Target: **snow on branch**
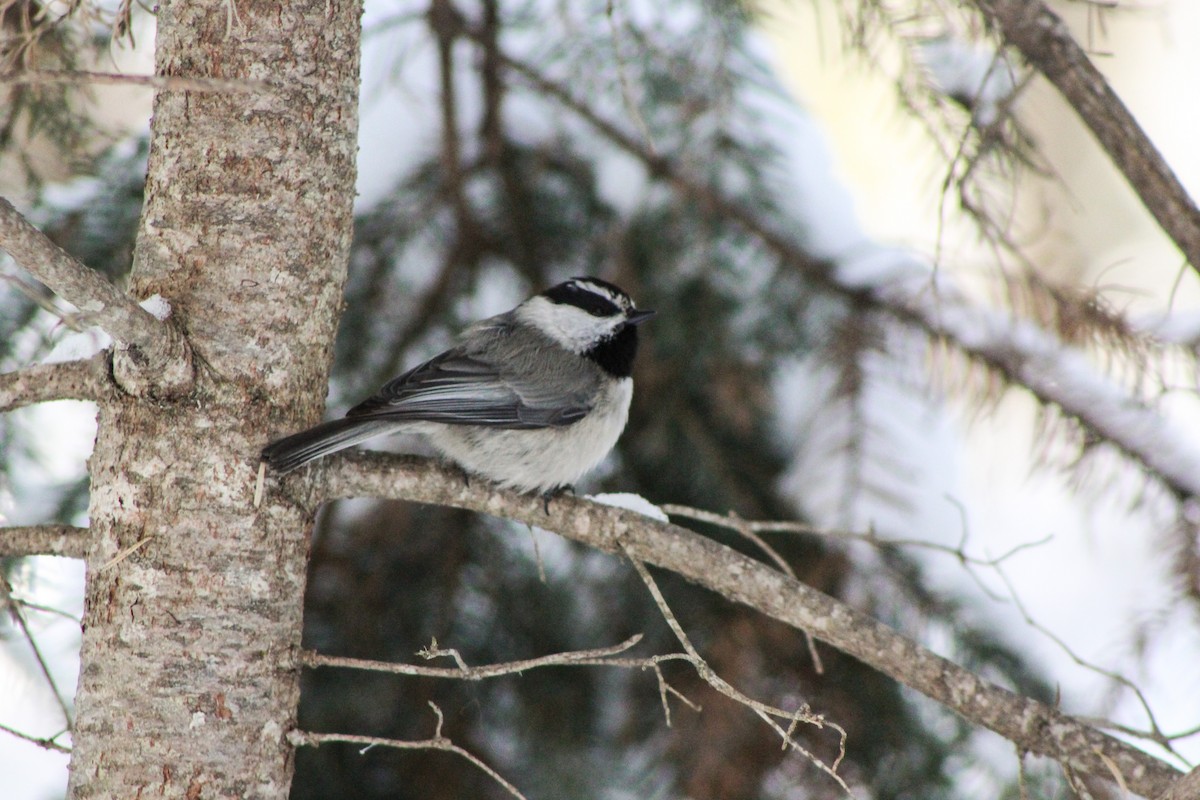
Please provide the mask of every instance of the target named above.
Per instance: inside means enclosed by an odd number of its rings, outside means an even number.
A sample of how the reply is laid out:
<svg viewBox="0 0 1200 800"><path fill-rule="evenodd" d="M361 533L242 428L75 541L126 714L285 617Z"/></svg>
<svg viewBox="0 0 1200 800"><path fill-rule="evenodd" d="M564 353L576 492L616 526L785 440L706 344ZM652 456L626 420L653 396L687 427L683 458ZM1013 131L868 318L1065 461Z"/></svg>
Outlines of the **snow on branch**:
<svg viewBox="0 0 1200 800"><path fill-rule="evenodd" d="M1000 31L1005 42L1020 51L1025 60L1045 76L1058 90L1092 132L1103 148L1137 193L1141 201L1183 253L1194 270L1200 271L1200 211L1140 125L1073 37L1062 19L1039 0L971 0L972 4Z"/></svg>
<svg viewBox="0 0 1200 800"><path fill-rule="evenodd" d="M976 304L960 292L949 277L905 255L883 250L851 262L830 265L803 251L792 238L772 228L749 209L728 198L669 159L654 153L634 136L603 117L564 86L546 77L534 67L504 54L503 61L533 87L576 113L599 133L642 162L647 170L711 212L733 220L787 264L828 290L885 313L999 372L1008 382L1025 387L1042 404L1056 406L1102 440L1107 441L1148 470L1179 497L1200 496L1200 453L1157 411L1131 395L1091 365L1082 351L1070 346L1045 329ZM889 263L880 265L881 253Z"/></svg>
<svg viewBox="0 0 1200 800"><path fill-rule="evenodd" d="M48 525L0 527L0 558L20 557L41 555L58 556L81 559L86 556L89 532L87 528L65 525Z"/></svg>
<svg viewBox="0 0 1200 800"><path fill-rule="evenodd" d="M123 384L141 394L168 395L187 390L193 378L190 349L181 333L172 324L165 324L139 305L135 300L61 248L31 224L5 198L0 198L0 246L23 268L63 299L77 307L87 321L98 326L123 345L126 353L114 363Z"/></svg>
<svg viewBox="0 0 1200 800"><path fill-rule="evenodd" d="M878 621L762 563L690 531L625 509L569 497L557 498L544 510L541 498L493 489L481 481L464 482L461 473L420 458L361 452L338 455L283 478L279 491L312 508L326 501L357 496L408 500L471 510L543 528L598 549L661 567L816 637L949 708L968 720L1009 738L1022 751L1042 755L1109 781L1117 772L1132 791L1151 797L1166 791L1180 774L1172 766L1052 707L1008 691L935 654Z"/></svg>
<svg viewBox="0 0 1200 800"><path fill-rule="evenodd" d="M1028 321L976 305L965 297L944 274L934 274L926 265L892 254L882 261L873 258L837 266L832 280L846 291L863 292L872 303L938 339L944 340L1031 392L1041 403L1056 406L1100 440L1109 442L1164 483L1178 498L1200 497L1200 453L1194 445L1194 439L1172 425L1171 420L1100 373L1080 350L1065 344L1053 334Z"/></svg>
<svg viewBox="0 0 1200 800"><path fill-rule="evenodd" d="M87 359L49 364L35 365L0 375L0 412L10 411L27 405L64 399L97 401L115 396L115 389L109 370L109 353L103 352Z"/></svg>

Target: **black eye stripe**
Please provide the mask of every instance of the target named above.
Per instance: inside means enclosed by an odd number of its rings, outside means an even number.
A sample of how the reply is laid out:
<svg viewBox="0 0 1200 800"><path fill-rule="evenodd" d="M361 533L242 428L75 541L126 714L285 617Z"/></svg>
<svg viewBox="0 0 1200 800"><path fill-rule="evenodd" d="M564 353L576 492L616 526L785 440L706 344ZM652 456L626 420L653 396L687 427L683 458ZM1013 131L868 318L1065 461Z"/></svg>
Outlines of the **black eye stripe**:
<svg viewBox="0 0 1200 800"><path fill-rule="evenodd" d="M555 303L572 305L581 309L594 316L600 317L609 316L615 316L621 313L620 307L609 299L601 295L583 288L573 282L565 282L545 291L542 296Z"/></svg>

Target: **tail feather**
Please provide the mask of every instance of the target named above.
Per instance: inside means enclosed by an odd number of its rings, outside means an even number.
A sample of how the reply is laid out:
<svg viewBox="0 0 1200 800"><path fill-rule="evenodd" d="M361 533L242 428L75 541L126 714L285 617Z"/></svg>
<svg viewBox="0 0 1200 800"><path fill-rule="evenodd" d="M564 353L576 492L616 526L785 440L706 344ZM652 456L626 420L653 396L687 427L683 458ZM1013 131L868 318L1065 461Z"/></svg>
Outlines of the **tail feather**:
<svg viewBox="0 0 1200 800"><path fill-rule="evenodd" d="M356 419L340 419L324 423L276 441L264 448L260 458L279 473L286 473L310 461L347 448L398 427L394 422Z"/></svg>

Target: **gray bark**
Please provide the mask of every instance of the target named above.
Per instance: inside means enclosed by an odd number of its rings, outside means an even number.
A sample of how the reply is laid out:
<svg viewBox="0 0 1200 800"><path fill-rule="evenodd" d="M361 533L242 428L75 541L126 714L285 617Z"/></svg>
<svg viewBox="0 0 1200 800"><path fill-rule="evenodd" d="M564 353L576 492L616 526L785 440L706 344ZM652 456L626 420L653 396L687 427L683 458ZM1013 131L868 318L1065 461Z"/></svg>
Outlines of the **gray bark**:
<svg viewBox="0 0 1200 800"><path fill-rule="evenodd" d="M71 797L284 798L289 792L293 754L284 734L294 725L298 696L298 649L310 515L297 505L270 497L257 509L252 503L260 449L269 437L315 421L320 413L351 235L355 171L360 4L351 0L302 0L283 4L242 0L172 0L159 5L156 64L159 75L272 81L270 92L161 91L155 101L145 205L130 288L137 299L158 292L173 305L173 321L186 334L197 365L195 387L187 397L152 402L129 397L103 402L91 471L91 526L83 642L69 791ZM99 569L140 543L125 559Z"/></svg>

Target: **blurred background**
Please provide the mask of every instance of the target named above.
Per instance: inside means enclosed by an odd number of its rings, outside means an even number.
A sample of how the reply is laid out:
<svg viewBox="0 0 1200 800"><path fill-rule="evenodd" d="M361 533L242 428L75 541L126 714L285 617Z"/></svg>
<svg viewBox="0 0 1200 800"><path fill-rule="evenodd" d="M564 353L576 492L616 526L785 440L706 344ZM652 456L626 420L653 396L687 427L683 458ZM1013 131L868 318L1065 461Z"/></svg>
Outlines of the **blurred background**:
<svg viewBox="0 0 1200 800"><path fill-rule="evenodd" d="M862 609L992 681L1082 715L1105 717L1160 740L1126 736L1183 766L1200 756L1200 636L1194 514L1144 472L1010 380L829 279L848 264L915 264L953 282L977 307L1037 326L1130 397L1155 406L1199 450L1194 349L1200 284L1060 96L996 42L967 4L914 0L780 0L743 6L715 1L366 2L356 234L328 402L335 417L399 372L445 348L460 329L570 275L599 274L660 313L644 331L630 423L614 455L578 492L621 491L752 519L802 520L831 534L768 534L768 541L805 582ZM432 700L446 713L445 732L534 798L834 798L842 791L809 762L780 750L778 737L750 712L713 692L688 667L665 664L666 680L703 710L675 703L666 725L654 676L644 671L561 667L475 683L421 680L326 669L305 672L300 719L303 728L416 740L433 733ZM408 662L434 639L476 665L607 645L641 632L640 656L679 649L635 572L619 559L507 522L413 504L354 500L325 507L313 536L304 645L327 654ZM660 572L666 599L716 672L751 696L783 707L807 704L848 732L844 779L864 798L1067 797L1073 793L1062 773L822 644L812 653L803 635ZM145 87L0 85L0 190L68 250L119 283L127 273L140 209L151 95ZM1200 91L1200 7L1186 0L1053 3L1193 194L1200 176L1193 97ZM0 724L42 738L64 730L76 671L83 566L67 559L29 558L2 562L15 604L0 626ZM54 403L0 416L0 522L86 524L86 474L95 410L82 403ZM82 10L17 0L0 5L4 67L151 73L154 17L126 4ZM454 755L334 746L298 750L294 798L501 798L504 789ZM72 311L7 261L0 281L0 371L85 354L106 344L99 333L73 330ZM0 773L13 800L63 797L67 758L0 732ZM806 748L828 762L839 754L836 732L801 728ZM727 530L696 529L758 558L763 552ZM375 445L420 453L419 441Z"/></svg>

